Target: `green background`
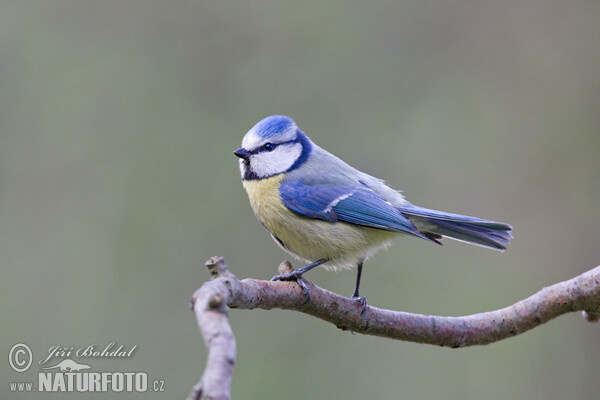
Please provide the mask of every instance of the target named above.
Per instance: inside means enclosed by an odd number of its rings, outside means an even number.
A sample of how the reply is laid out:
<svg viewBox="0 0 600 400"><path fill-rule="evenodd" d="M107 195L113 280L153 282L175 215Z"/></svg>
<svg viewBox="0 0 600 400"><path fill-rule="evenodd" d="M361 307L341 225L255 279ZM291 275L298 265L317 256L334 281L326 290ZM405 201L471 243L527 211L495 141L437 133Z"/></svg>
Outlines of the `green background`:
<svg viewBox="0 0 600 400"><path fill-rule="evenodd" d="M270 278L286 255L275 245L253 215L240 182L237 161L232 154L248 129L268 114L288 114L317 143L357 167L402 189L409 200L422 206L512 223L515 241L505 254L446 240L443 247L405 237L366 264L361 291L374 306L428 314L461 315L504 307L546 286L572 277L599 264L600 130L600 1L401 1L348 2L130 1L5 1L0 4L0 350L0 391L2 399L71 398L184 398L204 370L206 351L187 300L209 275L202 263L212 255L223 255L237 277ZM312 317L289 311L232 311L229 316L238 340L238 357L232 391L236 399L366 399L597 399L600 374L600 329L575 314L563 316L528 333L488 346L455 350L350 334ZM112 342L138 347L132 359L90 359L94 371L143 371L165 382L165 394L9 394L8 382L37 380L38 362L52 346L105 345ZM306 276L324 288L349 296L355 272L330 273L318 270ZM33 368L20 375L9 368L5 355L16 342L28 343L35 356Z"/></svg>

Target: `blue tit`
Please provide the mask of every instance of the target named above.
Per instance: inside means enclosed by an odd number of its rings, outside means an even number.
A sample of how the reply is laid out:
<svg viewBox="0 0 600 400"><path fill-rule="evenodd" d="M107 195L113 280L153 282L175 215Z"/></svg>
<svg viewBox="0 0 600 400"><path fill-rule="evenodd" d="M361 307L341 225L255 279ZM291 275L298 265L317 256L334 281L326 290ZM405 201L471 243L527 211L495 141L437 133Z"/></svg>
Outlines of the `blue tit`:
<svg viewBox="0 0 600 400"><path fill-rule="evenodd" d="M274 115L261 120L244 136L241 147L233 152L239 159L242 181L255 215L277 244L295 257L306 260L309 264L290 273L273 277L273 280L295 280L301 283L302 274L320 265L331 271L357 267L357 277L352 297L364 301L358 294L363 264L375 252L388 246L394 238L400 234L415 236L437 244L445 237L497 250L504 251L512 236L510 225L467 216L443 212L416 206L407 201L399 191L393 189L383 181L360 171L313 143L289 117Z"/></svg>

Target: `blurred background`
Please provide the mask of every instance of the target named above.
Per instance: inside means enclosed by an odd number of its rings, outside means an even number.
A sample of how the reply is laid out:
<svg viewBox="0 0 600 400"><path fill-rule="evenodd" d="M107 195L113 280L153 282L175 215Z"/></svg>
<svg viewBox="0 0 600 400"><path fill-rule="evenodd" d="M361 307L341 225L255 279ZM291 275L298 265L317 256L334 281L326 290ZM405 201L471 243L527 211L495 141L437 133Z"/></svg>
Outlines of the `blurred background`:
<svg viewBox="0 0 600 400"><path fill-rule="evenodd" d="M38 363L51 346L81 347L89 344L139 346L128 359L88 359L94 371L147 371L149 378L165 380L165 394L73 394L71 398L185 398L205 367L206 350L187 301L209 275L202 263L212 255L223 255L237 277L270 278L287 255L276 246L252 214L233 154L248 128L270 114L289 114L314 141L358 168L386 180L418 205L510 223L514 226L514 242L505 254L446 240L443 247L406 237L365 265L361 290L372 306L429 314L462 315L502 308L550 284L570 278L600 264L598 199L600 195L600 1L540 1L486 2L470 1L280 2L132 1L5 1L0 4L0 351L5 356L13 344L24 341L34 352L34 367L20 375L0 361L0 391L2 399L64 398L64 394L18 394L9 392L9 381L37 381ZM409 399L597 399L600 373L600 326L587 323L577 314L563 316L525 334L487 346L455 350L350 334L312 317L288 311L232 310L229 316L238 340L238 357L232 391L236 399ZM350 296L355 272L330 273L318 270L307 277L324 288Z"/></svg>

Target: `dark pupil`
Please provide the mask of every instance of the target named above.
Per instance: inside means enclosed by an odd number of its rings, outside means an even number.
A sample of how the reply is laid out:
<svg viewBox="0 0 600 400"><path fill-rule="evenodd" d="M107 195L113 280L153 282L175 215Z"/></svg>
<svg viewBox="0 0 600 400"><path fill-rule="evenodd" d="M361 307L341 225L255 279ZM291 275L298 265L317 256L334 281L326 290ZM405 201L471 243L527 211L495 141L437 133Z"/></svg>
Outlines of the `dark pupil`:
<svg viewBox="0 0 600 400"><path fill-rule="evenodd" d="M267 143L263 146L264 150L269 151L273 151L275 147L272 143Z"/></svg>

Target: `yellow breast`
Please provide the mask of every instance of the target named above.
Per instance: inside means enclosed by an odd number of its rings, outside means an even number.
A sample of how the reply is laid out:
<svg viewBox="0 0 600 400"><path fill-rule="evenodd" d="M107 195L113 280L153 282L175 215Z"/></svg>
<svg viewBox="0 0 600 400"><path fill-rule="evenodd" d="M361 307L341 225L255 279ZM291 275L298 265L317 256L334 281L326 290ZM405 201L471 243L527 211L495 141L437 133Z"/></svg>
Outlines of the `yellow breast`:
<svg viewBox="0 0 600 400"><path fill-rule="evenodd" d="M286 249L294 255L311 262L324 258L332 261L327 263L324 267L337 268L355 267L357 260L368 257L375 250L387 244L397 234L390 232L368 228L341 222L334 223L310 218L303 217L291 211L283 204L279 190L285 175L281 174L271 178L243 181L243 185L247 192L254 213L268 231L278 238Z"/></svg>
<svg viewBox="0 0 600 400"><path fill-rule="evenodd" d="M280 196L279 189L284 178L283 173L274 177L258 180L243 180L243 186L247 192L253 211L257 217L265 226L269 221L283 217L283 214L291 213L283 203Z"/></svg>

